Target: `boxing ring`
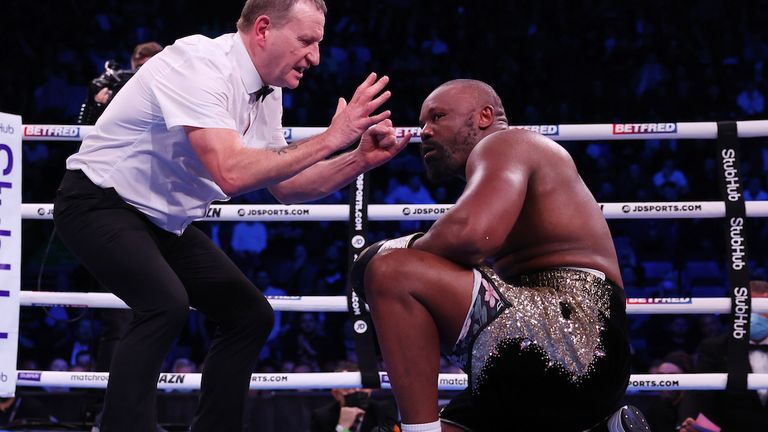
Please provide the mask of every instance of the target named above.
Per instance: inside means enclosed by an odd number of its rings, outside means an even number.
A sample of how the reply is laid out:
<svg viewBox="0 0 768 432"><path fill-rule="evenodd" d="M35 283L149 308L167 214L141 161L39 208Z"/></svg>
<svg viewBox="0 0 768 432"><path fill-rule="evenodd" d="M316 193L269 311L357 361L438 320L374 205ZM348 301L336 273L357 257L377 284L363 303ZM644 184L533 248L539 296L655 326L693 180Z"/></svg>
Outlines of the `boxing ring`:
<svg viewBox="0 0 768 432"><path fill-rule="evenodd" d="M0 369L0 397L13 395L16 387L106 388L109 373L16 370L16 351L19 307L60 306L84 308L126 308L125 304L112 294L21 291L18 269L20 256L20 220L51 220L53 205L48 203L20 203L21 140L42 141L78 141L90 131L90 126L46 125L22 125L19 116L0 116L0 207ZM557 141L586 141L670 139L719 139L719 124L712 122L671 123L593 124L518 126L540 133ZM314 221L351 221L349 205L249 205L212 205L204 221L284 221L291 222ZM727 218L730 214L728 196L722 201L655 202L600 203L606 219L654 219ZM627 298L627 314L729 314L738 309L764 313L768 312L768 298L753 299L746 304L738 304L733 296L717 298ZM299 373L252 374L250 389L270 390L335 388L354 388L362 386L361 373L357 372ZM689 390L725 390L729 373L703 374L633 374L628 391ZM395 205L369 204L366 217L371 221L436 220L452 206L448 205ZM351 312L346 296L304 296L300 297L268 297L275 311ZM158 388L174 390L199 389L201 374L163 373L158 382ZM768 137L768 120L735 122L738 138ZM439 374L439 390L461 390L468 384L465 374ZM768 218L768 202L743 202L746 218ZM302 139L316 134L324 128L286 128L284 134L289 141ZM768 389L768 374L749 373L746 384L749 389ZM725 182L741 192L740 178L726 169ZM398 137L409 131L414 134L413 141L419 141L419 128L397 128ZM386 372L378 372L382 388L390 388ZM356 237L350 237L349 242L360 249L366 244ZM8 131L6 125L13 130L14 140L2 134Z"/></svg>

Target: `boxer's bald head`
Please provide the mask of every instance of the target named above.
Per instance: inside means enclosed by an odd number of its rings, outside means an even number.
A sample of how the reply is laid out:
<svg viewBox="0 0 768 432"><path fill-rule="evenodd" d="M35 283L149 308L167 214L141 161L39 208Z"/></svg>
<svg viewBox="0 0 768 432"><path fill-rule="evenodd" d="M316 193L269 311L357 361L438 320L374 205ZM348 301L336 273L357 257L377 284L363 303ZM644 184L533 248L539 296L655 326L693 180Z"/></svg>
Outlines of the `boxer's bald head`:
<svg viewBox="0 0 768 432"><path fill-rule="evenodd" d="M454 91L457 98L457 104L463 106L472 108L478 111L485 107L491 107L494 112L494 120L498 122L508 123L503 105L500 98L494 89L489 85L483 81L468 79L457 79L448 81L435 89L432 94L442 91Z"/></svg>

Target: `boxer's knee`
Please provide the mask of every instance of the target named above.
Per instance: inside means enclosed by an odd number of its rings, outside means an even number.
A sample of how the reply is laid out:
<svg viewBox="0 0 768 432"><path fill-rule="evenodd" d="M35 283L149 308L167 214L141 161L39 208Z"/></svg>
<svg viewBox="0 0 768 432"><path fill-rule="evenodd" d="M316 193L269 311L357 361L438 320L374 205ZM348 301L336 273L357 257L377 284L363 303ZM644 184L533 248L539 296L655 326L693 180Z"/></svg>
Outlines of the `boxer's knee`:
<svg viewBox="0 0 768 432"><path fill-rule="evenodd" d="M389 296L407 293L409 284L408 282L414 278L414 251L409 249L393 249L381 253L372 258L367 267L365 273L365 293L368 299L385 295Z"/></svg>

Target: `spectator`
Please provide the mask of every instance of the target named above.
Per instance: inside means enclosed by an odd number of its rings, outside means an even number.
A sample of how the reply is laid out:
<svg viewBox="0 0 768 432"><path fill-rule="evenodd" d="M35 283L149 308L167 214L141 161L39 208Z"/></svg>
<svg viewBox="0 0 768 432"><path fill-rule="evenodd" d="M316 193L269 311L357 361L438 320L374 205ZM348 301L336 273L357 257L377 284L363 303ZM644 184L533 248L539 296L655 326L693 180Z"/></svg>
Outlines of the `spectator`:
<svg viewBox="0 0 768 432"><path fill-rule="evenodd" d="M762 185L762 179L759 177L753 177L749 179L746 187L743 192L745 200L750 201L759 201L768 200L768 192L766 192Z"/></svg>
<svg viewBox="0 0 768 432"><path fill-rule="evenodd" d="M173 373L185 374L190 373L197 373L197 366L194 362L189 359L185 358L177 358L174 362L172 366L171 371Z"/></svg>
<svg viewBox="0 0 768 432"><path fill-rule="evenodd" d="M725 327L719 315L709 315L701 315L698 320L698 326L700 338L706 339L718 336L725 332Z"/></svg>
<svg viewBox="0 0 768 432"><path fill-rule="evenodd" d="M76 358L81 353L91 354L94 350L92 345L95 339L92 320L86 319L81 319L76 324L76 329L74 333L74 337L75 339L73 343L69 360L71 366L78 364Z"/></svg>
<svg viewBox="0 0 768 432"><path fill-rule="evenodd" d="M315 254L309 254L307 247L310 245L299 243L294 248L292 257L281 262L279 273L281 280L289 295L306 295L314 292L320 266L317 261Z"/></svg>
<svg viewBox="0 0 768 432"><path fill-rule="evenodd" d="M234 255L235 262L241 267L258 267L261 262L260 254L268 247L268 240L267 229L264 223L257 221L242 221L234 224L231 241L231 249Z"/></svg>
<svg viewBox="0 0 768 432"><path fill-rule="evenodd" d="M749 116L755 116L764 113L765 109L765 97L758 89L756 83L750 81L743 90L737 95L737 104L743 113Z"/></svg>
<svg viewBox="0 0 768 432"><path fill-rule="evenodd" d="M676 351L683 351L692 354L695 350L698 338L690 318L684 315L672 316L664 316L654 315L649 321L649 326L648 337L652 338L651 349L650 355L654 358L662 358L668 353ZM664 338L657 338L653 339L655 335L664 335Z"/></svg>
<svg viewBox="0 0 768 432"><path fill-rule="evenodd" d="M686 418L682 432L693 432L698 430L692 426L700 413L722 428L722 432L763 432L768 430L768 390L752 390L734 393L723 391L713 391L689 391L685 393L681 407L681 415ZM697 358L693 373L722 373L727 371L729 361L727 349L730 333L727 332L717 336L703 340L697 350ZM750 349L748 361L748 370L753 373L768 373L768 352L763 348L768 347L768 314L752 313L750 324ZM749 283L753 298L768 298L768 282L753 280Z"/></svg>
<svg viewBox="0 0 768 432"><path fill-rule="evenodd" d="M688 193L688 181L684 173L676 167L676 162L672 159L666 159L663 163L662 168L653 175L653 183L656 188L659 195L666 198L673 198L678 199L684 196ZM667 192L664 188L668 188Z"/></svg>
<svg viewBox="0 0 768 432"><path fill-rule="evenodd" d="M117 93L142 65L164 48L156 42L148 42L137 45L134 49L131 56L131 70L121 70L116 60L110 60L105 63L105 71L90 83L86 100L82 105L78 119L78 124L94 124L101 115Z"/></svg>
<svg viewBox="0 0 768 432"><path fill-rule="evenodd" d="M318 271L318 280L314 289L314 293L322 295L336 295L345 292L346 273L343 267L343 261L340 242L336 241L329 243L324 253L324 258Z"/></svg>
<svg viewBox="0 0 768 432"><path fill-rule="evenodd" d="M54 358L50 363L48 369L49 371L58 372L65 372L70 370L67 360L60 358ZM65 393L70 391L69 387L55 386L43 386L43 389L51 393Z"/></svg>
<svg viewBox="0 0 768 432"><path fill-rule="evenodd" d="M388 432L399 431L397 407L391 397L382 400L372 398L373 389L355 388L335 388L330 391L334 401L312 411L310 419L310 432ZM357 366L343 361L336 370L338 372L357 371Z"/></svg>
<svg viewBox="0 0 768 432"><path fill-rule="evenodd" d="M318 321L317 313L303 312L295 316L296 320L281 338L282 356L283 360L297 364L303 363L311 366L313 370L333 370L333 368L328 369L328 364L339 359L341 352L338 341L330 339L324 332L323 324Z"/></svg>
<svg viewBox="0 0 768 432"><path fill-rule="evenodd" d="M645 416L652 431L674 431L676 426L681 422L679 408L683 395L683 391L675 390L662 390L658 395L644 411ZM653 374L678 374L689 373L692 368L692 360L688 353L681 351L675 351L665 356L658 366L652 368L649 372Z"/></svg>

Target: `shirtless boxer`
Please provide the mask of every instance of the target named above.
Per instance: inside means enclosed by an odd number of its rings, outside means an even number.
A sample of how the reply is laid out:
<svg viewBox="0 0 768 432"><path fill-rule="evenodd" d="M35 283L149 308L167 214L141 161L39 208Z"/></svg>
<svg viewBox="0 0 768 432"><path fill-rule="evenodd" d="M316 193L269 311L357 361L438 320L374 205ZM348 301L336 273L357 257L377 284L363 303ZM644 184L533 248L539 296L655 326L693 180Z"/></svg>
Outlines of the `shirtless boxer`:
<svg viewBox="0 0 768 432"><path fill-rule="evenodd" d="M370 307L388 374L402 417L403 431L496 431L524 430L583 431L602 422L601 431L611 422L616 430L647 430L641 414L630 406L616 411L629 383L629 346L626 326L625 299L617 258L609 228L598 204L583 182L569 154L555 142L537 133L509 128L502 103L491 86L475 80L454 80L441 85L428 96L421 109L421 153L429 178L436 183L457 176L468 183L458 202L423 235L417 234L374 244L361 254L352 269L353 286L364 295ZM469 387L438 414L437 382L441 349L469 375Z"/></svg>

